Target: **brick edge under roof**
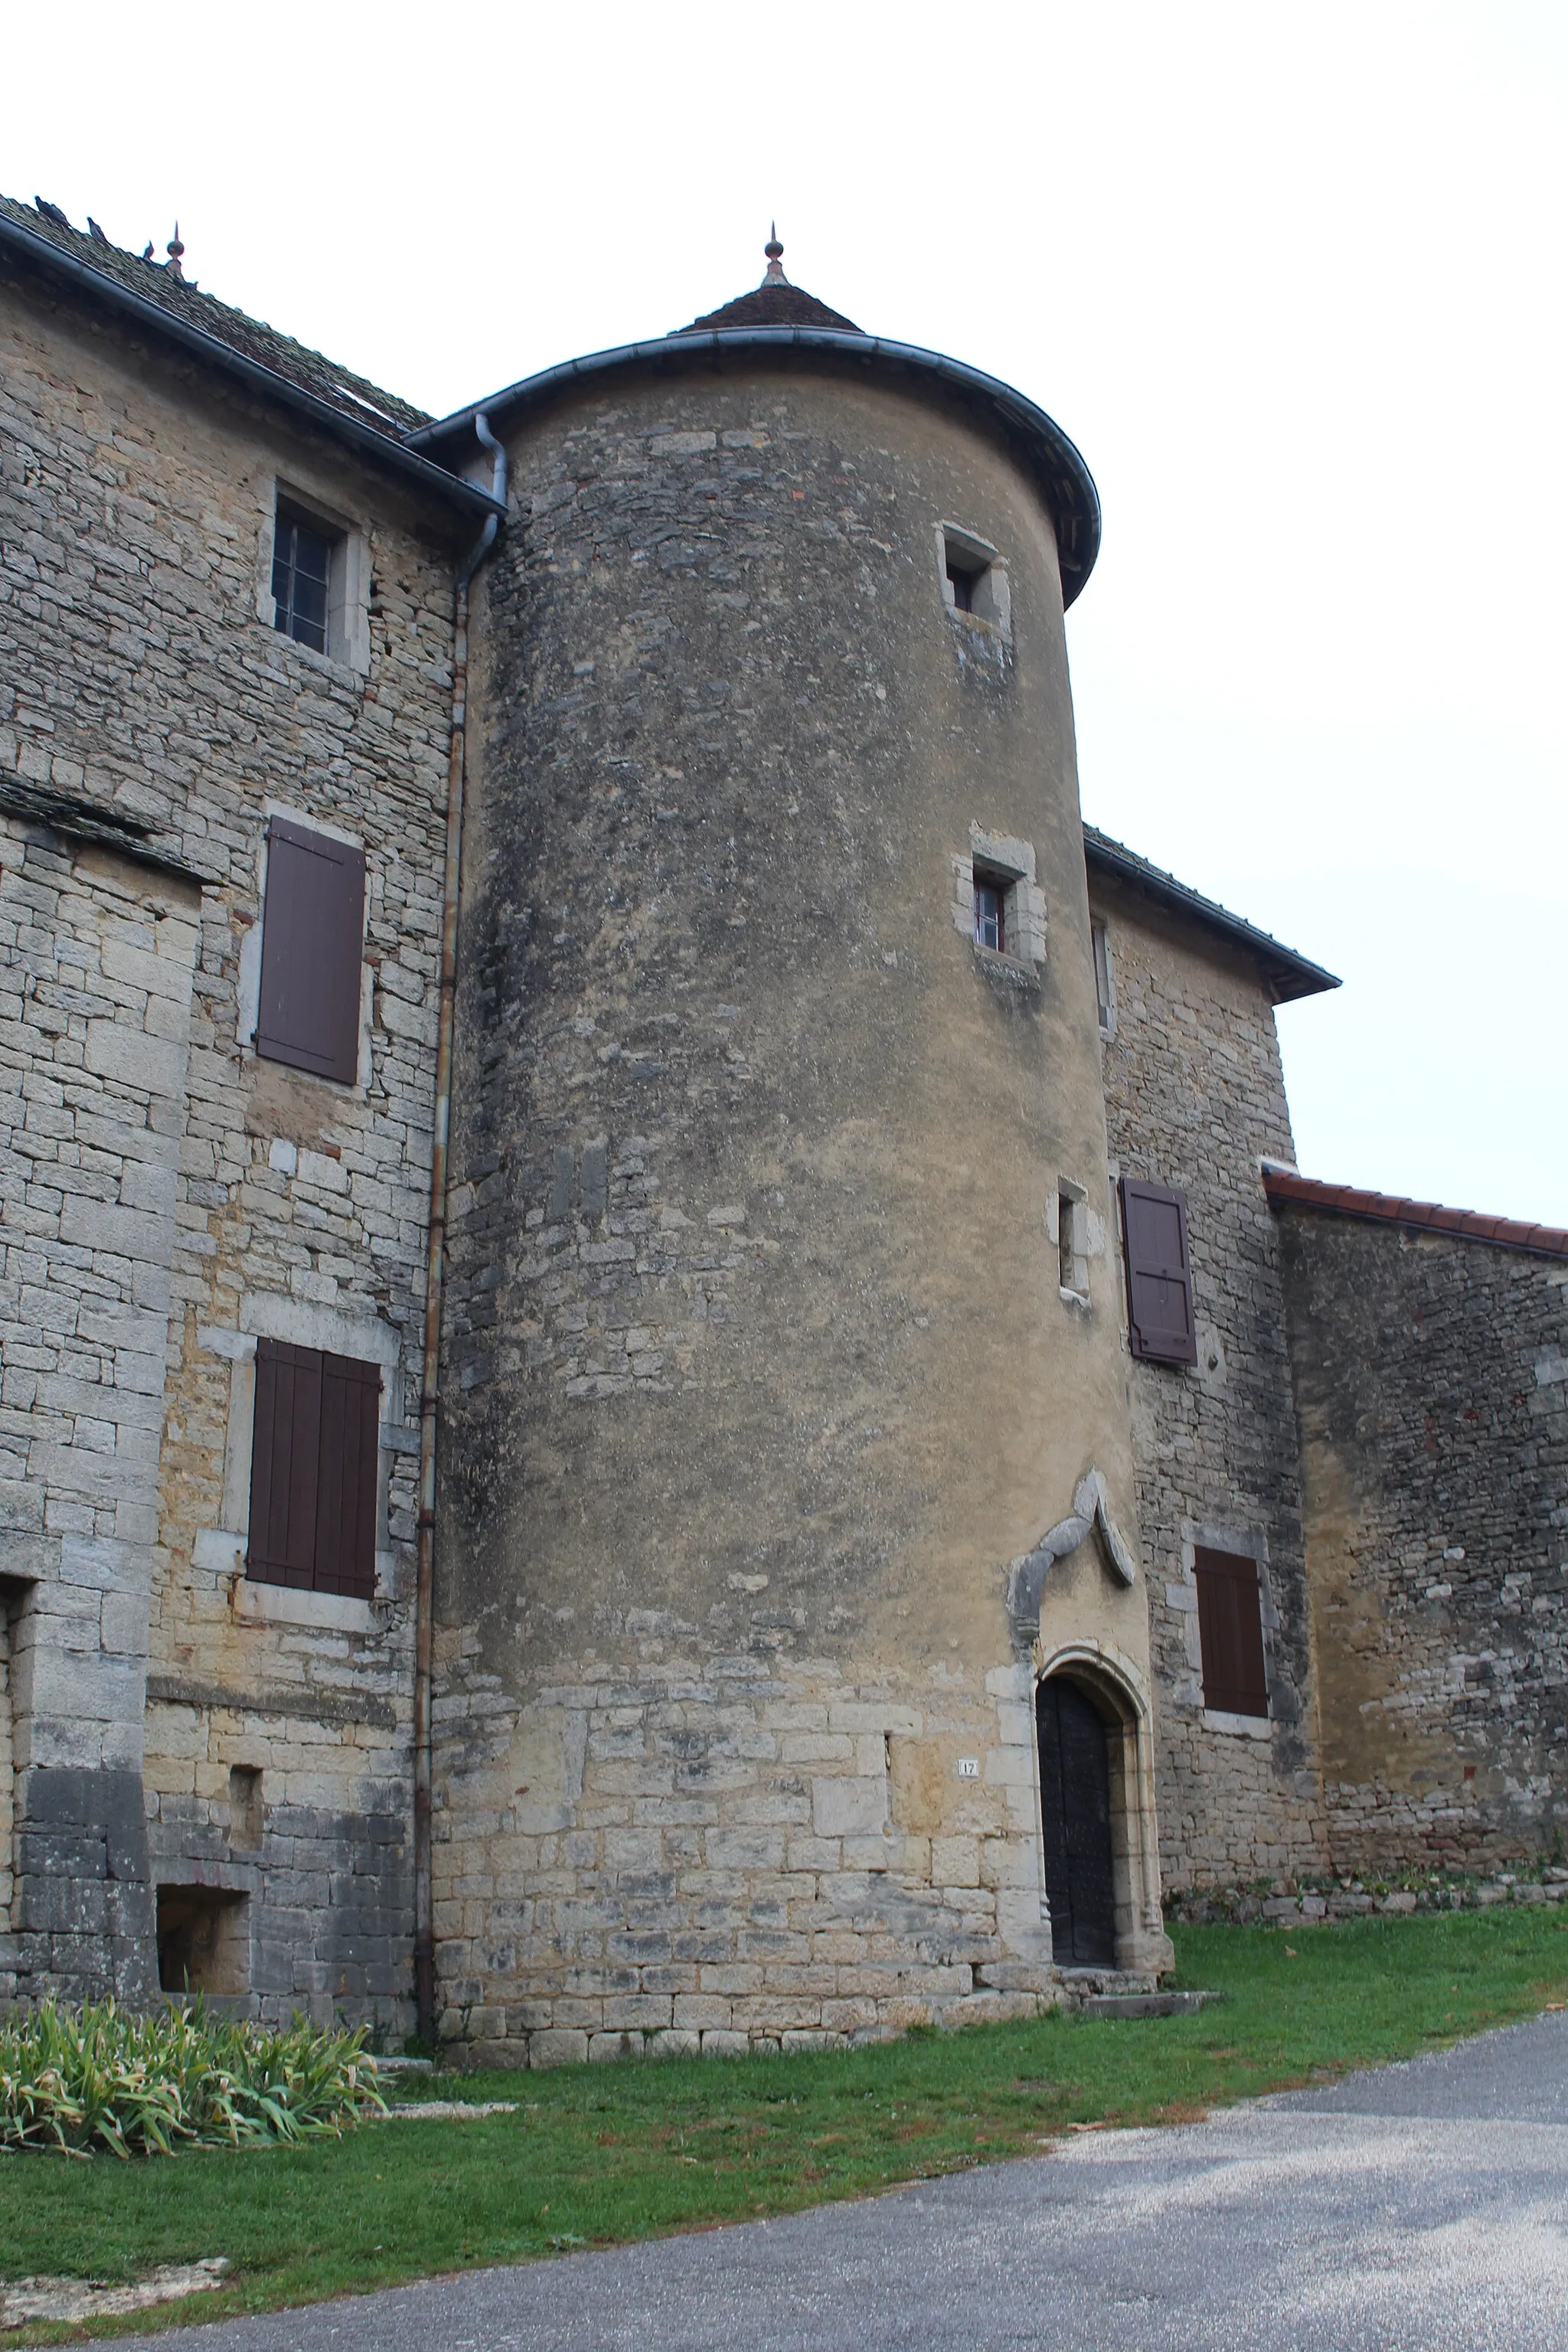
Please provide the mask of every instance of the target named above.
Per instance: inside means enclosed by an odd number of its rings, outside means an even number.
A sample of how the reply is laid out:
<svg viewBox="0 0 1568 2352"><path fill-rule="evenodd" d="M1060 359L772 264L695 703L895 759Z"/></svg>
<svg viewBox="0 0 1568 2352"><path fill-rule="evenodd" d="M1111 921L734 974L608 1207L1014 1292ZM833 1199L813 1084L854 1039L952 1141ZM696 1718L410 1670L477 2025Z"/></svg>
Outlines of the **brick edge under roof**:
<svg viewBox="0 0 1568 2352"><path fill-rule="evenodd" d="M1397 1223L1411 1231L1439 1234L1548 1256L1568 1257L1568 1231L1309 1179L1290 1170L1266 1164L1262 1171L1263 1188L1272 1208L1288 1202L1365 1221Z"/></svg>

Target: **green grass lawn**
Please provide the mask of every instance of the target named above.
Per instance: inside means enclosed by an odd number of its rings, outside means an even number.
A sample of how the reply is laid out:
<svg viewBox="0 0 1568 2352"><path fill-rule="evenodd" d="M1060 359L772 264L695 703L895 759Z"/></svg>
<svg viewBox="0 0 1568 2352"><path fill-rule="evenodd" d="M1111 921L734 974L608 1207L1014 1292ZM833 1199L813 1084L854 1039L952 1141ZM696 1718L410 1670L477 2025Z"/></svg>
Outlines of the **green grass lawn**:
<svg viewBox="0 0 1568 2352"><path fill-rule="evenodd" d="M1568 1921L1547 1909L1508 1910L1278 1930L1223 1926L1175 1928L1181 1983L1215 1988L1226 2000L1189 2018L1092 2021L1058 2016L947 2035L925 2033L848 2053L729 2061L678 2060L438 2079L439 2095L519 2100L518 2113L478 2121L374 2124L336 2142L238 2154L199 2151L128 2163L28 2155L0 2157L0 2277L61 2273L103 2280L132 2279L154 2264L226 2253L237 2268L232 2285L96 2331L117 2332L252 2311L450 2271L769 2214L1028 2152L1077 2126L1179 2122L1237 2099L1410 2053L1536 2011L1568 1993ZM56 2340L85 2331L37 2328L6 2337L13 2344Z"/></svg>

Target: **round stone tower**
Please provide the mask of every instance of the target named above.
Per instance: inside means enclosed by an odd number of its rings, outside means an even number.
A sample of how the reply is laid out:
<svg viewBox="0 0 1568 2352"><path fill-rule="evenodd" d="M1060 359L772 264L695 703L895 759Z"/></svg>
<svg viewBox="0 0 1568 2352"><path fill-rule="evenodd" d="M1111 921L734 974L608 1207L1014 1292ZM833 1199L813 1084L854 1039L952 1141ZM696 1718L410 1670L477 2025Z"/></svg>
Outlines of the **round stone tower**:
<svg viewBox="0 0 1568 2352"><path fill-rule="evenodd" d="M1163 1965L1151 1788L1147 1624L1132 1503L1124 1345L1063 615L1095 559L1099 503L1082 459L1046 415L1003 384L933 354L872 338L785 281L773 245L763 287L676 335L555 368L482 404L510 457L512 520L476 591L444 1358L436 1656L435 1915L445 2032L478 2054L546 2059L632 2046L741 2048L1031 2008L1057 1996L1062 1960L1143 1971ZM1043 1818L1086 1707L1100 1859L1050 1913Z"/></svg>

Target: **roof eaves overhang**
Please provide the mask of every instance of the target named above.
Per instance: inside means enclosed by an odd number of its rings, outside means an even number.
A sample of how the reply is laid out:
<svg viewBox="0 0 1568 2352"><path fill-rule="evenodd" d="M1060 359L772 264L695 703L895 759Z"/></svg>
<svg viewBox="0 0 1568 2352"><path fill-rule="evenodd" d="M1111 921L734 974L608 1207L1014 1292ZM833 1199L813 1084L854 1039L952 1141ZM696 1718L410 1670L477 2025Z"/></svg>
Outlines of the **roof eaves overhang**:
<svg viewBox="0 0 1568 2352"><path fill-rule="evenodd" d="M477 519L505 512L488 493L414 448L407 440L392 438L350 416L298 384L85 263L53 242L0 214L0 244L40 269L68 282L99 304L142 326L355 449L359 453Z"/></svg>
<svg viewBox="0 0 1568 2352"><path fill-rule="evenodd" d="M1091 826L1083 826L1086 863L1118 877L1168 909L1191 918L1249 951L1268 980L1276 1003L1338 989L1342 983L1337 976L1296 952L1270 935L1216 904Z"/></svg>
<svg viewBox="0 0 1568 2352"><path fill-rule="evenodd" d="M538 404L564 389L633 368L662 371L750 352L815 352L857 362L866 366L936 380L970 403L991 411L1026 444L1057 524L1065 604L1070 604L1086 583L1100 547L1101 512L1098 492L1084 458L1068 436L1042 409L1000 380L936 352L877 337L818 328L770 327L709 331L636 342L559 363L410 434L410 447L434 448L454 440L468 446L476 416L482 413L492 425L507 413Z"/></svg>

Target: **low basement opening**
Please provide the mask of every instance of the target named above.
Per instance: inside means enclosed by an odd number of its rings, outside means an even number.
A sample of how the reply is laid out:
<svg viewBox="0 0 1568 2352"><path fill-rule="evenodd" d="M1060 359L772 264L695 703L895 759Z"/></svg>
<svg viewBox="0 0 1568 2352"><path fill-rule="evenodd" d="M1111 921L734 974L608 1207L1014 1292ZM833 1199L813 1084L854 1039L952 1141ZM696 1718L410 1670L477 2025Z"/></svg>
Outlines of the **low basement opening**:
<svg viewBox="0 0 1568 2352"><path fill-rule="evenodd" d="M185 1885L161 1885L156 1888L159 1985L164 1992L237 1995L248 1990L248 1896L227 1889Z"/></svg>

